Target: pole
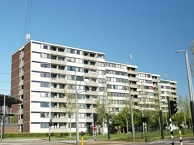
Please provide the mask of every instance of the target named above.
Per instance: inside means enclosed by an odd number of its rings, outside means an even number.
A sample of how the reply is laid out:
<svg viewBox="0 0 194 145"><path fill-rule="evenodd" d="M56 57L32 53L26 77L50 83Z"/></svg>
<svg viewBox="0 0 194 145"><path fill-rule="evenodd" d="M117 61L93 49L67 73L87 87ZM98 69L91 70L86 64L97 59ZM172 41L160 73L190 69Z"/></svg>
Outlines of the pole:
<svg viewBox="0 0 194 145"><path fill-rule="evenodd" d="M162 114L162 110L159 110L160 121L161 129L161 139L164 139L164 132L163 123Z"/></svg>
<svg viewBox="0 0 194 145"><path fill-rule="evenodd" d="M3 122L2 135L2 139L4 139L5 127L5 113L6 101L5 94L4 97L4 104L3 117Z"/></svg>
<svg viewBox="0 0 194 145"><path fill-rule="evenodd" d="M94 141L96 141L96 129L94 129Z"/></svg>
<svg viewBox="0 0 194 145"><path fill-rule="evenodd" d="M170 128L171 140L172 145L174 145L174 138L173 131L172 122L171 118L169 118L170 124Z"/></svg>
<svg viewBox="0 0 194 145"><path fill-rule="evenodd" d="M81 140L81 145L84 145L84 140L82 135Z"/></svg>
<svg viewBox="0 0 194 145"><path fill-rule="evenodd" d="M161 139L164 139L164 135L163 124L162 112L161 107L160 98L159 87L159 83L157 84L158 86L158 94L159 108L159 113L160 121L161 135Z"/></svg>
<svg viewBox="0 0 194 145"><path fill-rule="evenodd" d="M51 127L49 125L49 142L50 140L50 129Z"/></svg>
<svg viewBox="0 0 194 145"><path fill-rule="evenodd" d="M129 132L128 121L126 117L126 119L127 131L127 135Z"/></svg>
<svg viewBox="0 0 194 145"><path fill-rule="evenodd" d="M77 89L76 76L76 68L75 71L75 79L74 77L75 83L75 92L76 106L76 145L79 145L79 128L78 115L78 104L77 93Z"/></svg>
<svg viewBox="0 0 194 145"><path fill-rule="evenodd" d="M148 123L144 122L144 128L145 138L145 142L149 141L147 139L147 124Z"/></svg>
<svg viewBox="0 0 194 145"><path fill-rule="evenodd" d="M106 93L105 91L106 99L106 110L107 124L107 129L108 135L108 139L110 139L110 129L109 120L108 107L108 101L107 88L105 89Z"/></svg>
<svg viewBox="0 0 194 145"><path fill-rule="evenodd" d="M106 113L107 119L107 127L108 135L108 139L110 139L110 131L109 118L108 112Z"/></svg>
<svg viewBox="0 0 194 145"><path fill-rule="evenodd" d="M3 118L2 116L1 125L1 142L2 140L2 136L3 124Z"/></svg>
<svg viewBox="0 0 194 145"><path fill-rule="evenodd" d="M188 83L189 88L190 100L191 114L192 118L193 136L194 134L194 103L192 102L194 102L193 98L194 100L193 95L193 88L191 74L190 64L189 63L187 50L185 50L185 54L186 66L187 71Z"/></svg>
<svg viewBox="0 0 194 145"><path fill-rule="evenodd" d="M85 132L81 131L81 145L84 145L84 138L83 137L84 133Z"/></svg>
<svg viewBox="0 0 194 145"><path fill-rule="evenodd" d="M132 102L133 98L130 91L130 81L129 84L129 91L130 103L130 107L131 119L132 133L133 140L135 140L135 131L134 126L133 113Z"/></svg>
<svg viewBox="0 0 194 145"><path fill-rule="evenodd" d="M180 145L183 145L182 140L182 135L180 130L179 133Z"/></svg>
<svg viewBox="0 0 194 145"><path fill-rule="evenodd" d="M51 128L52 124L51 119L51 64L49 65L50 69L49 72L50 70L50 79L49 77L50 81L49 82L50 89L49 92L50 90L49 94L50 93L49 97L50 95L49 108L49 142L51 139Z"/></svg>
<svg viewBox="0 0 194 145"><path fill-rule="evenodd" d="M168 96L167 98L168 108L168 114L170 127L171 141L172 145L174 145L174 141L173 130L171 116L170 105L170 101Z"/></svg>

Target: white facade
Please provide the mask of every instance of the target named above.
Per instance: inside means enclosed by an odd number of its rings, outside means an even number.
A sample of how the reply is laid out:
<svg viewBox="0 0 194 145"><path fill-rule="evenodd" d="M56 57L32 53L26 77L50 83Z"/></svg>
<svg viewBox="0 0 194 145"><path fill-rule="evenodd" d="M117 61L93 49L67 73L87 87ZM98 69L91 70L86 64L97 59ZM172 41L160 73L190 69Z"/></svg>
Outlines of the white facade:
<svg viewBox="0 0 194 145"><path fill-rule="evenodd" d="M25 60L25 54L23 52L23 46L18 50L20 53L19 77L21 78L19 82L19 98L25 103L23 99L26 97L24 87L25 89L25 82L29 80L30 88L30 98L29 103L30 107L29 116L29 132L48 132L48 123L52 117L52 125L51 132L70 132L70 122L71 124L71 131L76 132L76 127L75 112L70 119L68 114L69 110L69 105L76 101L73 97L77 92L79 110L78 114L79 122L79 131L87 131L87 128L93 126L93 113L95 113L96 104L96 100L106 100L108 97L109 104L108 105L108 111L116 114L120 111L127 105L129 105L130 97L134 98L132 104L134 109L145 110L145 109L152 110L156 110L156 98L154 95L155 91L154 90L155 85L161 86L161 94L160 94L162 106L164 110L166 109L165 94L167 86L171 86L170 92L176 97L176 82L171 81L165 88L164 81L160 82L159 75L144 73L137 73L137 66L130 65L106 61L104 53L97 52L53 44L36 41L30 41L30 59ZM22 103L19 108L20 115L18 123L25 127L26 120L23 116L25 106ZM29 70L25 70L26 63L30 60L30 66ZM25 72L30 72L30 79L24 80L27 77ZM71 95L71 100L69 100L69 95Z"/></svg>

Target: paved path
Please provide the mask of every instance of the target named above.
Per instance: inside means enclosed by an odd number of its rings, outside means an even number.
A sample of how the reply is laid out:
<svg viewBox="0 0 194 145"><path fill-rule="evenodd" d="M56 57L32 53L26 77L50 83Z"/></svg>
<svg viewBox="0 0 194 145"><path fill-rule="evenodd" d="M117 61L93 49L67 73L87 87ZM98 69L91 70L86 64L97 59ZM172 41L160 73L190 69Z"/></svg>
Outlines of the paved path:
<svg viewBox="0 0 194 145"><path fill-rule="evenodd" d="M44 139L12 139L10 140L6 139L2 141L1 140L0 145L75 145L75 141L59 141L53 140L49 141ZM172 143L168 140L157 141L147 142L134 142L116 141L98 141L88 140L84 142L84 145L168 145ZM194 145L194 140L187 140L183 141L183 143L185 145ZM175 141L175 145L180 145L180 143L179 141ZM79 144L81 145L81 143Z"/></svg>

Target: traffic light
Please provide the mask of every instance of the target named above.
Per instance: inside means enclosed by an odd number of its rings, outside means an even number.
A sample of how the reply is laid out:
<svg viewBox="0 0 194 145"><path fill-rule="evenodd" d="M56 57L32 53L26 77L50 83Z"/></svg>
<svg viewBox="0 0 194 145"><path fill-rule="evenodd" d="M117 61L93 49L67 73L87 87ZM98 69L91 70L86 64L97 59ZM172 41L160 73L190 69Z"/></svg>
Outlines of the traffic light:
<svg viewBox="0 0 194 145"><path fill-rule="evenodd" d="M142 117L142 122L144 123L148 121L148 117Z"/></svg>
<svg viewBox="0 0 194 145"><path fill-rule="evenodd" d="M52 119L50 119L49 125L51 128L52 124Z"/></svg>
<svg viewBox="0 0 194 145"><path fill-rule="evenodd" d="M178 110L177 105L177 101L175 100L170 100L170 109L171 115L174 115Z"/></svg>
<svg viewBox="0 0 194 145"><path fill-rule="evenodd" d="M97 114L95 112L93 115L93 120L95 126L97 122Z"/></svg>

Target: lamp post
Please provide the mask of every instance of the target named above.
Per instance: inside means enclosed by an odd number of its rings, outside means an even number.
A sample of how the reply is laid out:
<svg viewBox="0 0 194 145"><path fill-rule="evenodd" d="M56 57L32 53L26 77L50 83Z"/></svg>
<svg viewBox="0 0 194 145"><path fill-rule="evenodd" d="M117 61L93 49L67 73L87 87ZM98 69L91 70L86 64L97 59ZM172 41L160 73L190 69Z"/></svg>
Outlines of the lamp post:
<svg viewBox="0 0 194 145"><path fill-rule="evenodd" d="M130 103L130 107L131 119L132 133L133 140L135 140L135 132L134 125L133 114L132 101L133 98L131 94L130 87L130 80L129 82L129 93Z"/></svg>
<svg viewBox="0 0 194 145"><path fill-rule="evenodd" d="M189 89L190 99L191 116L193 117L191 117L192 119L192 123L193 133L194 135L194 103L193 92L193 88L191 75L191 71L189 62L188 58L188 54L187 50L177 50L176 53L180 53L181 52L185 53L185 60L186 62L187 76Z"/></svg>
<svg viewBox="0 0 194 145"><path fill-rule="evenodd" d="M157 84L157 89L158 93L157 91L158 96L159 110L160 126L161 130L161 139L164 139L164 133L163 124L162 111L161 107L160 98L159 85L159 81Z"/></svg>
<svg viewBox="0 0 194 145"><path fill-rule="evenodd" d="M106 86L105 90L106 100L106 110L107 124L107 129L108 135L108 139L110 139L110 128L109 119L108 106L108 97L107 90L107 86ZM107 81L106 80L106 85L107 85Z"/></svg>
<svg viewBox="0 0 194 145"><path fill-rule="evenodd" d="M49 103L49 142L51 139L51 129L52 123L51 110L51 62L49 65L50 70L49 68L50 73L49 71L50 74L49 75L50 77L49 80L50 78L49 83L50 88L49 93L49 98L50 96L49 100L50 98Z"/></svg>
<svg viewBox="0 0 194 145"><path fill-rule="evenodd" d="M79 145L79 127L78 114L78 103L77 92L78 94L77 89L76 76L76 67L75 70L75 75L74 79L75 83L75 93L76 107L76 112L75 117L76 115L76 145Z"/></svg>

